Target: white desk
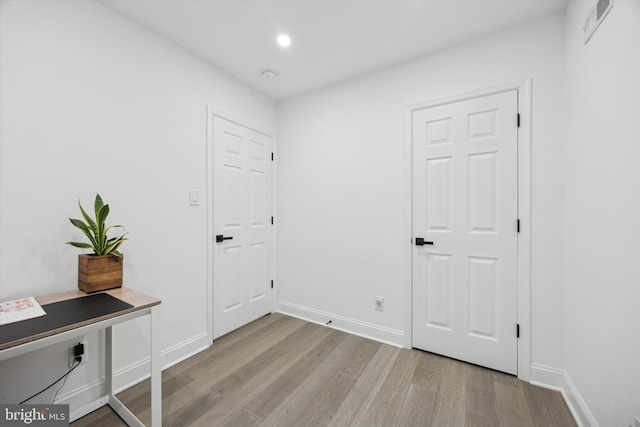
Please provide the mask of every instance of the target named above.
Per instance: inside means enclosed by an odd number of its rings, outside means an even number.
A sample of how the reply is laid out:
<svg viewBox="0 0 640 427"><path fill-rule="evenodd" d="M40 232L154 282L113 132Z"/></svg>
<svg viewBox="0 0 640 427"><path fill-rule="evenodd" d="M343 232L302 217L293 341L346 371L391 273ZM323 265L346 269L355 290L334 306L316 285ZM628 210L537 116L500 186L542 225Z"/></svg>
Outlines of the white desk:
<svg viewBox="0 0 640 427"><path fill-rule="evenodd" d="M124 287L106 291L106 293L131 305L131 308L70 325L8 342L0 345L0 361L8 359L48 346L78 337L100 329L105 329L105 367L106 403L130 426L145 426L114 394L113 385L113 357L114 351L112 326L142 316L149 315L150 321L151 394L151 426L161 426L161 363L156 316L152 315L160 301ZM44 305L88 296L83 291L75 290L67 292L48 295L36 298L40 305Z"/></svg>

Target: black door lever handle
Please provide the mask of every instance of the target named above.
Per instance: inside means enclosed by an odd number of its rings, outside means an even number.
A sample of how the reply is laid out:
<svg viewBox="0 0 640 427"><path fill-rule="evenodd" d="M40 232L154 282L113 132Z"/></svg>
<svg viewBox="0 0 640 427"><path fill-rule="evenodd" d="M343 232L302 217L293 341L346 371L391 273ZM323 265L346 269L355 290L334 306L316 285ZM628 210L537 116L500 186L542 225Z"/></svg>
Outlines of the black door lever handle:
<svg viewBox="0 0 640 427"><path fill-rule="evenodd" d="M425 241L424 238L416 238L415 241L416 246L431 245L435 244L431 241Z"/></svg>
<svg viewBox="0 0 640 427"><path fill-rule="evenodd" d="M230 240L234 238L232 237L225 237L222 235L216 235L216 242L219 243L224 241L225 240Z"/></svg>

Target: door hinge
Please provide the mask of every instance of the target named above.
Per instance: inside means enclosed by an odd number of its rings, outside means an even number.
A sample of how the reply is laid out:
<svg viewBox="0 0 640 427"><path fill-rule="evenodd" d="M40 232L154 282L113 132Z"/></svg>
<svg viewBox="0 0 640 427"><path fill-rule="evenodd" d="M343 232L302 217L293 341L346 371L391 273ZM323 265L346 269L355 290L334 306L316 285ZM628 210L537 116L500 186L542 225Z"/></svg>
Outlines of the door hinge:
<svg viewBox="0 0 640 427"><path fill-rule="evenodd" d="M274 223L274 218L275 217L271 216L271 225L275 224Z"/></svg>
<svg viewBox="0 0 640 427"><path fill-rule="evenodd" d="M520 230L520 221L521 220L517 219L517 231L519 234Z"/></svg>
<svg viewBox="0 0 640 427"><path fill-rule="evenodd" d="M274 154L272 151L271 156L271 161L274 161Z"/></svg>
<svg viewBox="0 0 640 427"><path fill-rule="evenodd" d="M517 324L516 331L517 338L521 337L520 336L520 328L519 324Z"/></svg>
<svg viewBox="0 0 640 427"><path fill-rule="evenodd" d="M271 289L275 288L274 287L274 282L275 281L271 280Z"/></svg>
<svg viewBox="0 0 640 427"><path fill-rule="evenodd" d="M520 127L520 115L521 114L517 113L517 127Z"/></svg>

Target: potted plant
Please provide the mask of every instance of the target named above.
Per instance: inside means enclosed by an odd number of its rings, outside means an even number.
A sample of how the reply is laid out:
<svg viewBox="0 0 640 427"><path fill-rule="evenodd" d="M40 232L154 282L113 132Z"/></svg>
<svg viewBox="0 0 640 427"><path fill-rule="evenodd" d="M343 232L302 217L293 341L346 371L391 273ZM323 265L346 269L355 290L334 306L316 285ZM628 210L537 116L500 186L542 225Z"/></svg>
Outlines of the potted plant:
<svg viewBox="0 0 640 427"><path fill-rule="evenodd" d="M83 208L79 201L78 204L84 220L69 218L70 222L84 233L90 242L67 242L67 244L84 249L93 249L94 254L79 254L78 271L78 288L87 293L120 287L122 286L123 270L123 255L118 251L121 245L126 239L123 225L115 225L106 228L105 222L110 211L108 204L104 204L103 200L98 193L94 201L95 218L90 217ZM110 238L106 235L110 229L122 228L123 233L119 236Z"/></svg>

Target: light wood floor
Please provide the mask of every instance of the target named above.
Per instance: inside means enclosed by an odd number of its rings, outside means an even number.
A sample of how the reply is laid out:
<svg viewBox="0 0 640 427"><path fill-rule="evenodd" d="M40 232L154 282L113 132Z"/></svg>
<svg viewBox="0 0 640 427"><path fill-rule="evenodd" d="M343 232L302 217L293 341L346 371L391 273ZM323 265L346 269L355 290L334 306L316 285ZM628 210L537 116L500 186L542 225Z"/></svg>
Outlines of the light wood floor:
<svg viewBox="0 0 640 427"><path fill-rule="evenodd" d="M163 425L168 426L396 426L576 426L560 393L533 386L512 376L418 350L401 349L279 314L270 314L215 341L210 348L163 372ZM119 398L147 425L150 421L149 400L149 380L118 394ZM74 422L72 426L121 426L126 425L108 407L104 407Z"/></svg>

